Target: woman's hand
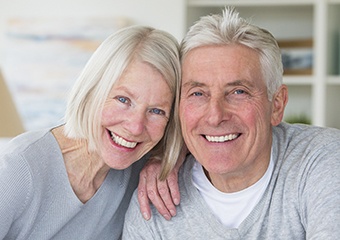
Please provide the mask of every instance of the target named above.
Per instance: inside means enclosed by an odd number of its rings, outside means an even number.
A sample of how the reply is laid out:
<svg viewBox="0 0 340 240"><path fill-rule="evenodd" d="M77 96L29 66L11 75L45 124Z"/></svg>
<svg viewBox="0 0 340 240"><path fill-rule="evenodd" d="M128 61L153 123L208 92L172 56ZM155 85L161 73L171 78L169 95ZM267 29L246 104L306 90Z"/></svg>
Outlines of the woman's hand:
<svg viewBox="0 0 340 240"><path fill-rule="evenodd" d="M180 202L180 195L178 183L178 172L180 167L184 162L187 151L186 147L184 147L178 160L174 168L169 175L165 181L159 181L159 175L161 171L161 160L155 158L151 158L146 164L142 170L140 174L140 178L138 188L138 200L140 205L140 209L143 216L147 221L151 218L150 201L156 207L159 212L165 219L169 220L176 215L176 207Z"/></svg>
<svg viewBox="0 0 340 240"><path fill-rule="evenodd" d="M150 201L156 207L159 212L165 219L170 220L172 216L176 216L176 209L175 205L178 205L180 200L180 196L178 184L178 168L175 167L170 173L168 177L165 181L161 181L158 179L161 171L161 161L155 158L151 158L146 164L142 170L140 174L140 178L138 188L138 200L140 205L140 209L143 216L147 221L151 218Z"/></svg>

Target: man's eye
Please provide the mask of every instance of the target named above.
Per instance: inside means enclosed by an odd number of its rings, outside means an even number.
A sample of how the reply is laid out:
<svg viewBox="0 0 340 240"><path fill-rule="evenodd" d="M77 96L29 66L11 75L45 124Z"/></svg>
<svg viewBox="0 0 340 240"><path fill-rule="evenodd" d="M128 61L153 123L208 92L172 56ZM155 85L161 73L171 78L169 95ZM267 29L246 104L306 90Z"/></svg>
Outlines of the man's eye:
<svg viewBox="0 0 340 240"><path fill-rule="evenodd" d="M238 89L239 90L235 90L234 93L235 94L243 94L246 92L244 90Z"/></svg>
<svg viewBox="0 0 340 240"><path fill-rule="evenodd" d="M204 95L200 92L195 92L191 94L194 96L200 96Z"/></svg>
<svg viewBox="0 0 340 240"><path fill-rule="evenodd" d="M165 111L162 110L157 108L154 108L150 110L151 113L159 115L165 115Z"/></svg>

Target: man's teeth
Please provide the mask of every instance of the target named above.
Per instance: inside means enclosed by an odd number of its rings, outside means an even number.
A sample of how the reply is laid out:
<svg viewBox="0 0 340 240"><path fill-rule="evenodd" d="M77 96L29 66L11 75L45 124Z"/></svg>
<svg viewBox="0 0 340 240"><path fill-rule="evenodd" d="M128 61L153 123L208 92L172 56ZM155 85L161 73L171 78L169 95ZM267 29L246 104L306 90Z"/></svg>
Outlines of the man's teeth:
<svg viewBox="0 0 340 240"><path fill-rule="evenodd" d="M134 148L137 144L137 142L129 142L122 138L118 136L117 136L111 132L112 138L113 141L117 144L121 146L123 146L129 148Z"/></svg>
<svg viewBox="0 0 340 240"><path fill-rule="evenodd" d="M210 142L223 142L232 140L236 138L237 138L238 135L236 134L228 134L230 135L220 136L210 136L206 135L206 139Z"/></svg>

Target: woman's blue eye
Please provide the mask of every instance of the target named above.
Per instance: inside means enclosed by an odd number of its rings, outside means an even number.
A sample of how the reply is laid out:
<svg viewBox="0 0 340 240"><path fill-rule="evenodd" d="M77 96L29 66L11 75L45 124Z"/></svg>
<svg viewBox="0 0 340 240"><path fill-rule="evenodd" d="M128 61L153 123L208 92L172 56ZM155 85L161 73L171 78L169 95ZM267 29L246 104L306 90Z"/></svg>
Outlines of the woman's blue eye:
<svg viewBox="0 0 340 240"><path fill-rule="evenodd" d="M155 114L160 115L165 115L165 112L164 111L160 109L154 108L155 109L151 109L150 111Z"/></svg>
<svg viewBox="0 0 340 240"><path fill-rule="evenodd" d="M123 103L127 103L128 100L124 97L117 97L118 101L122 102Z"/></svg>

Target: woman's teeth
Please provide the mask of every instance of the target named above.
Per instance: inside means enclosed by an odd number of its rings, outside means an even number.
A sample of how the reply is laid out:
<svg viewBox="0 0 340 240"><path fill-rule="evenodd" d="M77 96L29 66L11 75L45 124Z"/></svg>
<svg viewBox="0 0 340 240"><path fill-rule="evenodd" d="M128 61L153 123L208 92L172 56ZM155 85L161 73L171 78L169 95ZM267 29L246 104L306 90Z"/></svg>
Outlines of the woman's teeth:
<svg viewBox="0 0 340 240"><path fill-rule="evenodd" d="M205 136L208 141L211 142L224 142L232 140L236 138L237 138L238 135L236 134L228 134L230 135L220 136L209 136L207 135Z"/></svg>
<svg viewBox="0 0 340 240"><path fill-rule="evenodd" d="M137 144L137 142L129 142L124 139L120 137L115 135L115 134L111 132L112 140L117 144L124 147L130 148L134 148Z"/></svg>

